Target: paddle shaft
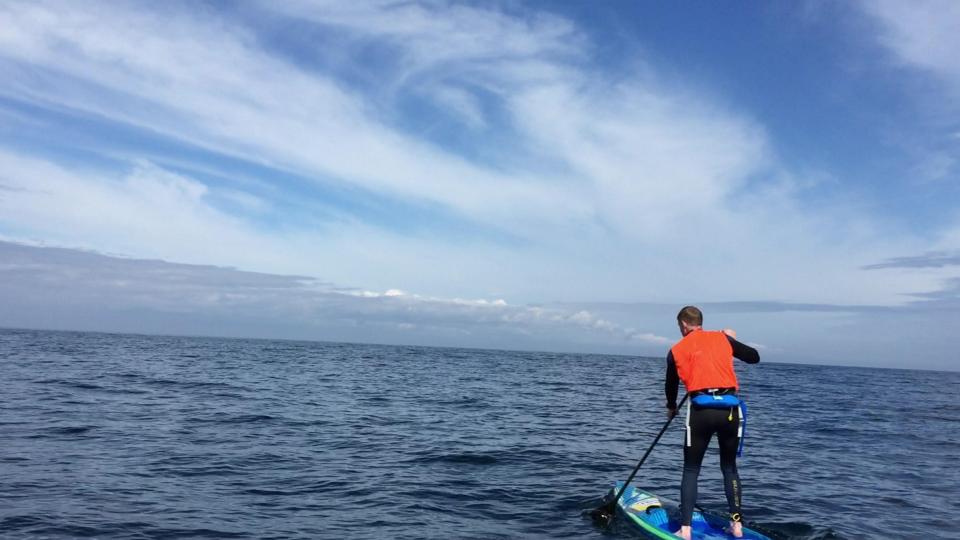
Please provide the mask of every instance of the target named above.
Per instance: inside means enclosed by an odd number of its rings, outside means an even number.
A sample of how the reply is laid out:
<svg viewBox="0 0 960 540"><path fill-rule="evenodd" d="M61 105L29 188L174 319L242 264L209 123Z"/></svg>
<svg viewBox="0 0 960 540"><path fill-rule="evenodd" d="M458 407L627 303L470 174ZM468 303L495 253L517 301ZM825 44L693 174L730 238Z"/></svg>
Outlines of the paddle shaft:
<svg viewBox="0 0 960 540"><path fill-rule="evenodd" d="M609 505L610 509L615 509L618 501L643 464L658 442L670 425L676 414L670 417L661 429L654 440L621 488L614 499ZM678 412L682 407L688 396L686 393L681 400L677 408Z"/></svg>

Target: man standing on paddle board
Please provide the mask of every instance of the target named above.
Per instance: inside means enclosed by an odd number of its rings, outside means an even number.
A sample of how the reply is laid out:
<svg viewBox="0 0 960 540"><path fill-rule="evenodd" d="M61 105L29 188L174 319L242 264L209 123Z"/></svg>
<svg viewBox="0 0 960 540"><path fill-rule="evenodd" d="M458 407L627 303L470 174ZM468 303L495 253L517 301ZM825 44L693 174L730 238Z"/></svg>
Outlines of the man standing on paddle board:
<svg viewBox="0 0 960 540"><path fill-rule="evenodd" d="M682 538L690 540L692 516L697 497L697 482L703 458L713 433L717 435L720 451L720 463L730 515L730 533L737 537L742 536L741 489L736 463L741 434L742 407L738 395L739 387L733 366L733 357L752 364L760 361L757 350L735 340L736 334L733 330L707 331L702 329L703 317L701 310L693 306L686 306L678 313L677 320L683 338L673 346L668 354L665 385L668 419L676 415L678 386L681 379L691 399L688 404L684 453L684 464L681 487L681 529L675 533Z"/></svg>

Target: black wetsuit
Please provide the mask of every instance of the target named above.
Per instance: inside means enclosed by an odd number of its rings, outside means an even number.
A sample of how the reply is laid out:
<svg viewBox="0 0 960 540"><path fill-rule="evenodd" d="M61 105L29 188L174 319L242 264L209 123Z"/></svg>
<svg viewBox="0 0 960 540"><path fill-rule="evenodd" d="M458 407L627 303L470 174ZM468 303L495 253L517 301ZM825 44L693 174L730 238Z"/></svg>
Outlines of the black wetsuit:
<svg viewBox="0 0 960 540"><path fill-rule="evenodd" d="M681 487L681 505L682 525L690 525L694 508L697 498L697 481L703 458L711 438L716 432L720 451L720 464L724 479L724 486L731 519L738 522L741 518L741 486L736 464L736 456L739 443L739 408L721 409L701 408L691 404L688 430L685 441L684 452L684 466ZM668 409L676 409L679 379L672 351L667 357L665 388ZM727 338L733 349L733 356L747 363L756 363L760 360L758 351L728 336ZM719 389L718 393L735 392L734 388ZM693 392L692 397L701 392Z"/></svg>

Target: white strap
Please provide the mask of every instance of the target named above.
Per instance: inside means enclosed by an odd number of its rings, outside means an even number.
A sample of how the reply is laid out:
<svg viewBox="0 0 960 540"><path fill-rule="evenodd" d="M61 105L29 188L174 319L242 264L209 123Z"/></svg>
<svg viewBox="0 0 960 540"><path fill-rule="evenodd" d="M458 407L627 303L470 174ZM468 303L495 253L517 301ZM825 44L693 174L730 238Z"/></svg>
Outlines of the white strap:
<svg viewBox="0 0 960 540"><path fill-rule="evenodd" d="M738 411L738 438L743 438L744 418L743 409L741 405L737 405Z"/></svg>

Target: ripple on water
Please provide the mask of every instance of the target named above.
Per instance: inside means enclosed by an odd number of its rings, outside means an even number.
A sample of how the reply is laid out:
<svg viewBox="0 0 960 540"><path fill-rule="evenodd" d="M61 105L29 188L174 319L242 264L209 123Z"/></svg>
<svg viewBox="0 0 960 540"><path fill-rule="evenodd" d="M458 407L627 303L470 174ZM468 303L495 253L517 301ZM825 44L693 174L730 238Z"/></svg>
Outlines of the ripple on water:
<svg viewBox="0 0 960 540"><path fill-rule="evenodd" d="M597 530L583 513L597 506L614 480L625 478L662 425L662 359L270 341L179 338L48 332L0 331L0 367L7 381L0 397L0 528L4 537L193 538L637 538L637 533L621 519L606 531ZM959 509L957 501L943 499L960 481L955 464L959 417L938 388L958 386L958 374L764 364L742 367L745 394L751 405L750 431L741 465L746 517L781 538L814 539L910 537L958 537L949 518ZM682 432L678 424L664 436L635 481L669 499L678 496ZM709 452L701 475L700 502L710 509L724 506L716 451ZM872 408L866 390L914 388L902 416ZM783 392L798 389L826 397L824 407L798 409L782 403Z"/></svg>

